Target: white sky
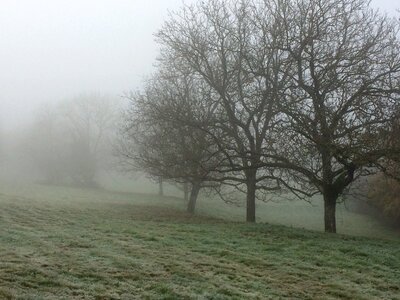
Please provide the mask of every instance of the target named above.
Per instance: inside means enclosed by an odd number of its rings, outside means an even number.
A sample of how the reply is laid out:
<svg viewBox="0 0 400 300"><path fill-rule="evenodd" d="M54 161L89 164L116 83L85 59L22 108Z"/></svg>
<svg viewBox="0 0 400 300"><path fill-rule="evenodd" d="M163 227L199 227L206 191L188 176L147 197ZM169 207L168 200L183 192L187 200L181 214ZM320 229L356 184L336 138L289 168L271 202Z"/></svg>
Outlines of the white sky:
<svg viewBox="0 0 400 300"><path fill-rule="evenodd" d="M168 15L168 10L175 10L181 6L183 0L4 0L0 1L0 122L15 125L22 122L40 103L56 101L82 93L98 92L117 96L140 86L142 78L150 73L157 53L157 47L153 35L161 25ZM400 0L373 0L372 4L393 15L400 6ZM186 4L196 0L185 0Z"/></svg>

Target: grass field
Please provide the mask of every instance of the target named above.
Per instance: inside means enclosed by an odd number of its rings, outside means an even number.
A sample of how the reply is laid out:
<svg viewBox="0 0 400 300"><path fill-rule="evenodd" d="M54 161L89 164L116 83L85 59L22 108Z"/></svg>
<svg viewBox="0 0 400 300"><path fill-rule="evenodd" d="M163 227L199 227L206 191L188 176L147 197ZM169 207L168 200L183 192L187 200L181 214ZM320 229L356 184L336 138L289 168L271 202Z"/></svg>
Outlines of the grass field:
<svg viewBox="0 0 400 300"><path fill-rule="evenodd" d="M400 240L397 233L363 217L342 213L341 229L349 233L383 237L378 239L345 235L333 235L276 225L260 224L250 225L239 222L243 208L228 208L219 202L203 199L199 203L199 217L190 217L183 212L181 199L174 197L159 197L147 194L136 194L33 185L15 186L1 185L0 193L0 299L244 299L290 298L295 299L400 299ZM286 204L259 204L259 220L290 224L295 225L310 218L313 209L320 210L319 206L311 207L311 213L302 202L288 210ZM318 218L311 219L309 228L319 227Z"/></svg>
<svg viewBox="0 0 400 300"><path fill-rule="evenodd" d="M322 199L319 195L311 199L311 203L297 200L291 201L274 196L269 203L257 202L257 221L260 222L319 231L324 231L323 208L323 204ZM400 239L400 231L395 231L374 219L364 215L351 212L347 209L345 204L337 206L337 222L338 232L345 234L368 237L374 237L394 239ZM242 200L242 205L238 207L223 202L219 199L212 198L207 195L203 195L199 200L197 204L197 213L201 215L210 216L217 218L221 218L228 221L241 222L245 222L245 195L241 195ZM147 194L158 190L158 185L151 182L142 177L129 178L108 176L103 178L102 185L106 186L108 190L122 190L129 193L133 193L138 192ZM177 197L182 197L182 192L177 189L173 186L165 184L165 194ZM173 206L178 209L182 209L182 201L168 202L168 206Z"/></svg>

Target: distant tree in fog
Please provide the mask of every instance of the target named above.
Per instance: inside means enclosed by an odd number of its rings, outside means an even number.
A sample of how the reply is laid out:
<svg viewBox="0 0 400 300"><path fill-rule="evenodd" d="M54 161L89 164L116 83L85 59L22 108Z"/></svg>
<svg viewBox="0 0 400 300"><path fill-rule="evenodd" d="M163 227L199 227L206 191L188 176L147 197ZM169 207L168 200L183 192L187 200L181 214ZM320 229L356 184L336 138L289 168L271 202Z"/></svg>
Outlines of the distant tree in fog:
<svg viewBox="0 0 400 300"><path fill-rule="evenodd" d="M67 174L66 170L67 162L67 154L66 149L68 144L65 138L65 133L62 128L60 116L56 108L48 105L44 107L37 115L27 134L26 144L26 151L33 161L33 169L37 170L33 175L39 175L44 182L53 184L60 183L66 178Z"/></svg>
<svg viewBox="0 0 400 300"><path fill-rule="evenodd" d="M68 149L69 161L69 175L76 184L80 184L86 186L94 185L94 179L100 164L104 165L104 161L109 155L111 150L112 138L115 133L117 126L119 114L119 108L117 104L109 98L105 96L94 94L82 95L71 100L63 102L59 110L64 121L67 138L69 141Z"/></svg>
<svg viewBox="0 0 400 300"><path fill-rule="evenodd" d="M77 185L90 186L95 185L95 176L100 166L105 166L105 160L111 156L111 145L118 118L118 107L114 101L104 96L94 94L80 96L73 99L64 101L50 108L48 107L39 113L30 131L28 145L29 150L37 169L48 183L62 183L69 182Z"/></svg>

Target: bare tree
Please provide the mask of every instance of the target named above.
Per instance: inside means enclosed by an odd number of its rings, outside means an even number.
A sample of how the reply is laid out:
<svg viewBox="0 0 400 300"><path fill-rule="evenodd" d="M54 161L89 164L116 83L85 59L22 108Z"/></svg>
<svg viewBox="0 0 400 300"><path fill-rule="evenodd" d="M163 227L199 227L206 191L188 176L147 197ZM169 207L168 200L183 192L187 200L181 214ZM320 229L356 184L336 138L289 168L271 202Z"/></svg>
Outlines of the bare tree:
<svg viewBox="0 0 400 300"><path fill-rule="evenodd" d="M33 165L34 175L39 177L42 182L53 184L59 184L63 182L67 176L67 172L66 168L67 164L67 154L68 142L65 138L65 133L60 123L60 116L56 107L47 105L40 110L30 128L27 132L27 136L23 146L26 149L27 155L32 161Z"/></svg>
<svg viewBox="0 0 400 300"><path fill-rule="evenodd" d="M302 188L307 188L308 192L323 194L325 207L325 232L336 232L335 211L339 196L358 176L370 174L378 169L382 162L399 151L398 147L393 147L386 143L391 124L396 117L395 109L400 93L400 45L398 37L399 26L392 20L370 9L368 1L360 0L283 0L277 2L274 15L280 25L278 30L282 32L283 43L281 49L287 53L287 60L291 65L289 80L290 84L281 93L280 110L284 116L282 126L276 134L281 136L281 143L277 150L277 161L283 164ZM287 68L282 76L288 76Z"/></svg>
<svg viewBox="0 0 400 300"><path fill-rule="evenodd" d="M212 185L209 181L211 180L210 174L215 168L218 163L216 147L205 132L187 124L186 120L190 119L190 123L208 123L213 111L202 101L206 95L201 93L196 81L188 75L178 74L169 71L168 73L160 72L147 82L144 92L130 95L131 105L126 114L125 123L122 133L122 138L118 149L119 157L126 168L133 170L142 170L151 176L184 184L190 183L191 190L187 209L189 213L194 213L196 202L200 189Z"/></svg>
<svg viewBox="0 0 400 300"><path fill-rule="evenodd" d="M395 116L393 112L399 92L400 61L399 57L398 26L395 21L380 15L369 8L369 2L362 0L323 0L233 1L211 0L192 6L185 6L181 12L172 16L157 36L163 47L162 57L166 60L175 60L187 65L213 89L215 101L220 107L215 111L220 122L216 125L229 139L216 139L229 163L224 171L232 173L243 172L244 178L233 176L224 179L241 180L247 186L247 221L255 221L255 191L259 187L269 190L285 187L301 197L322 193L325 205L325 231L336 232L335 211L338 198L354 179L361 175L369 173L396 150L388 146L382 136L388 132L388 127ZM277 186L269 185L270 181L277 182Z"/></svg>
<svg viewBox="0 0 400 300"><path fill-rule="evenodd" d="M75 183L81 185L90 186L95 184L94 179L100 165L105 165L104 160L111 156L111 147L109 146L117 129L117 122L119 115L119 107L116 102L109 97L100 95L94 93L92 94L82 95L67 101L63 102L60 108L60 113L65 131L66 137L69 141L69 174Z"/></svg>
<svg viewBox="0 0 400 300"><path fill-rule="evenodd" d="M224 163L219 166L218 171L224 175L220 178L226 185L230 182L240 189L244 184L247 195L247 222L255 222L256 218L255 204L258 191L279 190L279 183L273 172L264 168L267 157L262 155L274 144L268 133L278 121L278 113L276 109L277 91L281 89L280 85L285 82L278 77L280 68L284 69L284 59L276 46L279 41L273 30L274 20L265 18L266 13L254 1L229 1L213 0L190 6L185 6L182 11L172 16L156 36L163 47L161 61L177 61L181 64L185 65L211 88L213 102L215 106L213 131L208 132L225 156Z"/></svg>
<svg viewBox="0 0 400 300"><path fill-rule="evenodd" d="M108 97L92 94L64 101L54 106L47 106L39 112L38 116L30 127L26 148L28 149L29 155L33 160L36 172L45 182L61 184L66 182L86 186L91 186L95 184L94 178L99 168L107 166L105 160L112 156L110 145L116 130L116 122L119 113L118 105Z"/></svg>

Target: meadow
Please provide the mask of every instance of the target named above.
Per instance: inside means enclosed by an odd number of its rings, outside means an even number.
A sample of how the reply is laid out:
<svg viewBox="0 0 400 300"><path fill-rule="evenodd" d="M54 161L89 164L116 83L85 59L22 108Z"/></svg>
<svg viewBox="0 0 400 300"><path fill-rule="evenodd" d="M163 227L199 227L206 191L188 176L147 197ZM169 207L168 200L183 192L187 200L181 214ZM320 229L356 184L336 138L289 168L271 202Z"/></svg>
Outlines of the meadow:
<svg viewBox="0 0 400 300"><path fill-rule="evenodd" d="M144 189L139 193L26 184L22 185L0 184L0 299L274 299L278 298L303 299L400 299L400 234L364 216L349 213L342 207L339 212L339 235L322 234L322 216L316 214L321 210L317 198L314 205L302 202L258 203L258 224L243 224L244 207L231 207L220 201L203 197L199 199L197 216L191 217L184 212L183 202L177 191L167 190L172 196L161 197L143 192L152 185L139 182L135 183Z"/></svg>

